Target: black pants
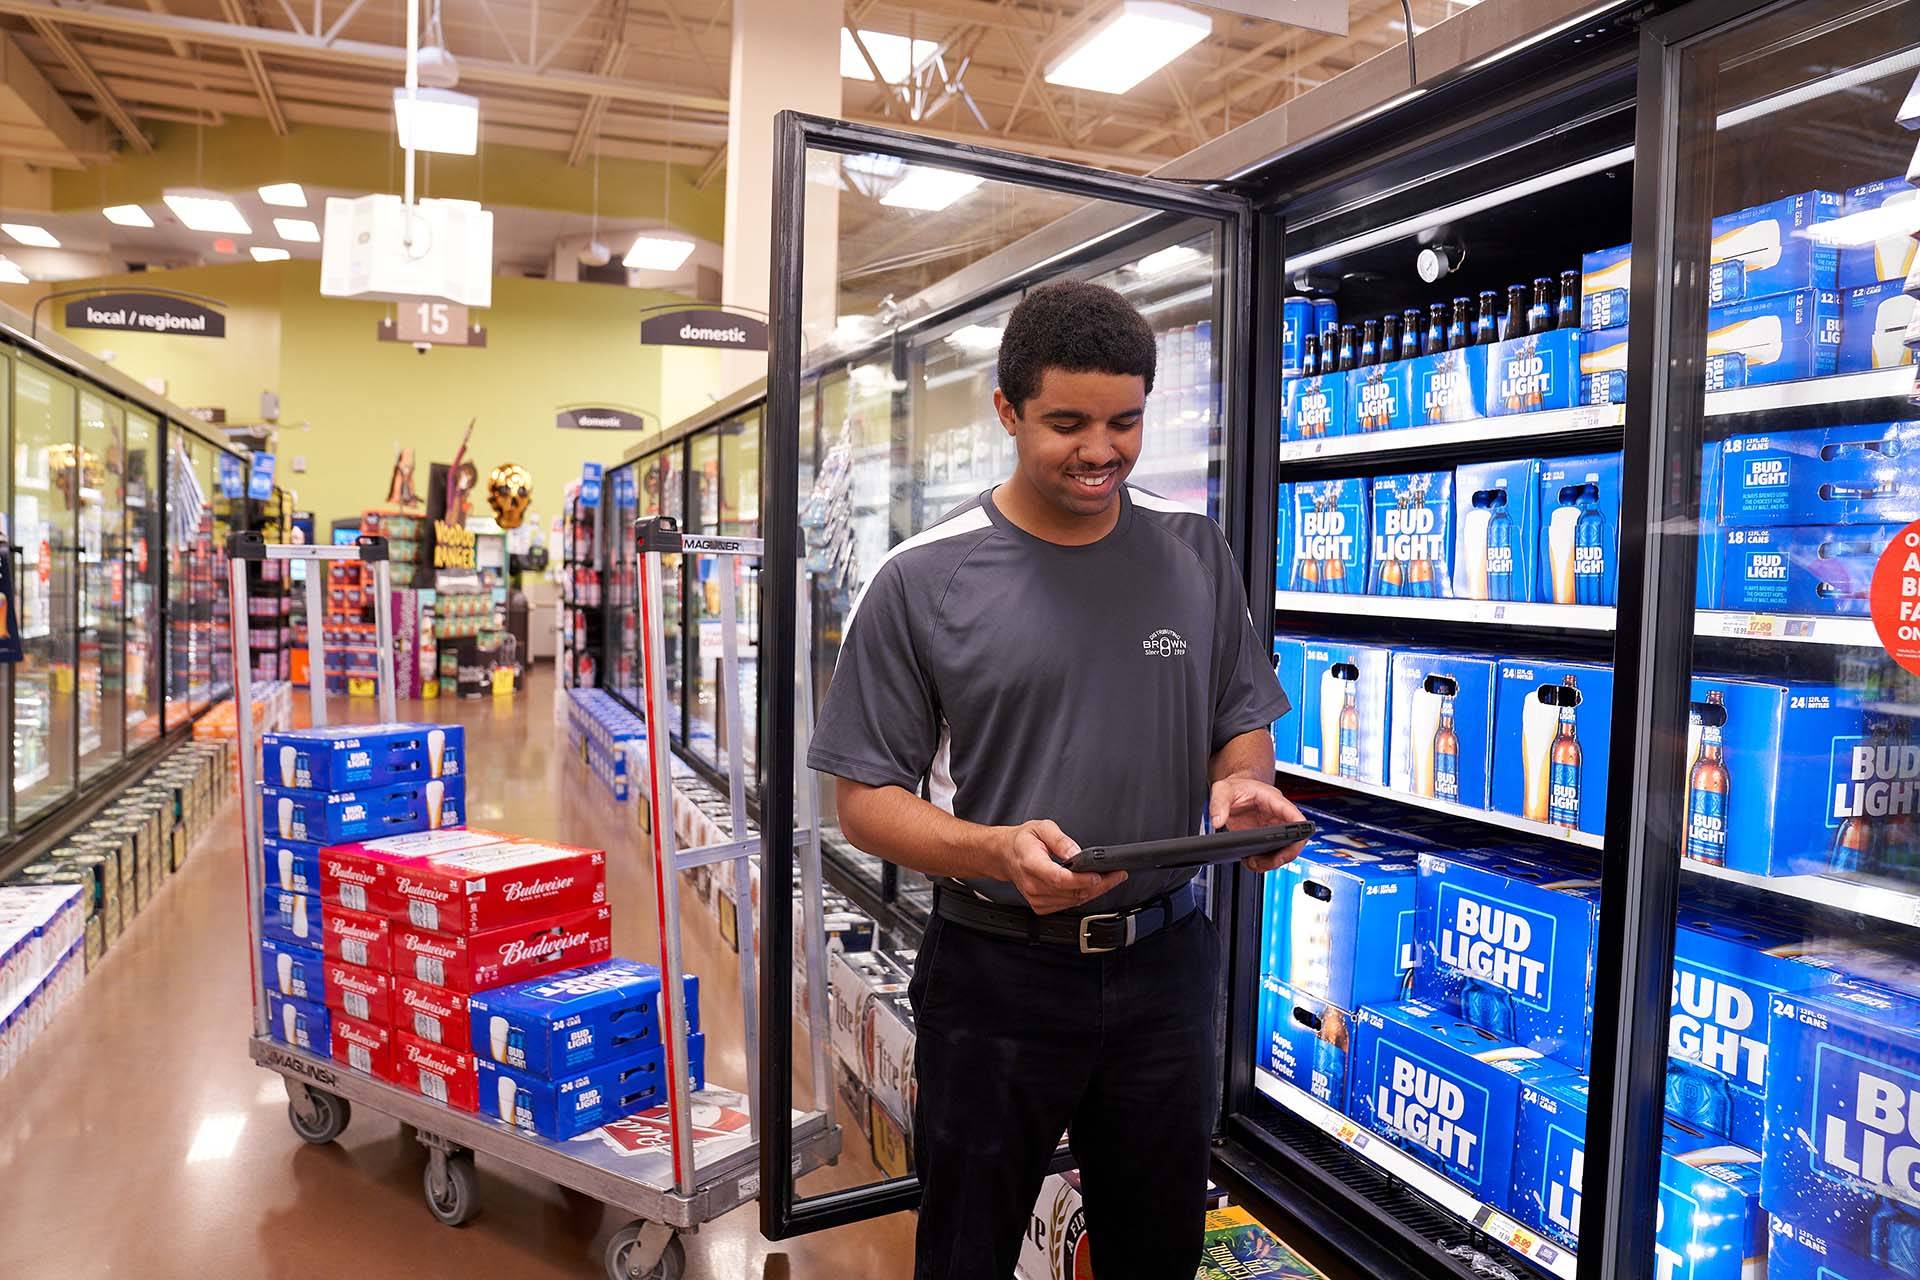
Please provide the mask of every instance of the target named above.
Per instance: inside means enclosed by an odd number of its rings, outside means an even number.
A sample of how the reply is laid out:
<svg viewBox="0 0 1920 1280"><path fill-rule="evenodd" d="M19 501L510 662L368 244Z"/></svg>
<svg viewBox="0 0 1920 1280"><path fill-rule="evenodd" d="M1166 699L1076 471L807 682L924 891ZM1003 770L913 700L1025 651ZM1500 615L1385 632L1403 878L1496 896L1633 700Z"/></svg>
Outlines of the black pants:
<svg viewBox="0 0 1920 1280"><path fill-rule="evenodd" d="M1191 1280L1200 1259L1215 1081L1214 999L1221 946L1213 924L1197 911L1178 925L1124 950L1089 957L1067 948L1001 939L934 917L923 939L910 990L917 1023L916 1167L924 1188L916 1246L915 1280L1007 1280L1013 1272L1050 1158L1064 1129L1081 1174L1094 1272L1101 1280Z"/></svg>

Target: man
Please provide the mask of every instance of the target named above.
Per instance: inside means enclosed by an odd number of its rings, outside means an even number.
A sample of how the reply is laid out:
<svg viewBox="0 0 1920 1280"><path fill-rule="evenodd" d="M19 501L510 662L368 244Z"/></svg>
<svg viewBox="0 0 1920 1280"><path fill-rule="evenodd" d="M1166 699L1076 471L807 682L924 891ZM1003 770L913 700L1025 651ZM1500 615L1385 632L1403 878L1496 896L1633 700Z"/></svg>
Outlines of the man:
<svg viewBox="0 0 1920 1280"><path fill-rule="evenodd" d="M1012 313L1002 338L994 405L1019 454L1012 477L892 551L854 608L809 754L811 767L836 776L839 823L852 844L937 879L936 904L909 988L917 1023L916 1166L924 1188L916 1251L917 1280L1007 1280L1050 1157L1064 1129L1082 1174L1095 1269L1101 1280L1189 1280L1199 1260L1214 1094L1219 940L1185 871L1079 874L1060 865L1082 846L1195 834L1206 815L1217 828L1267 825L1300 817L1276 788L1270 723L1290 707L1250 620L1240 576L1214 523L1124 483L1140 452L1157 351L1150 327L1117 292L1064 281L1032 290ZM1261 872L1292 859L1297 846L1247 860Z"/></svg>

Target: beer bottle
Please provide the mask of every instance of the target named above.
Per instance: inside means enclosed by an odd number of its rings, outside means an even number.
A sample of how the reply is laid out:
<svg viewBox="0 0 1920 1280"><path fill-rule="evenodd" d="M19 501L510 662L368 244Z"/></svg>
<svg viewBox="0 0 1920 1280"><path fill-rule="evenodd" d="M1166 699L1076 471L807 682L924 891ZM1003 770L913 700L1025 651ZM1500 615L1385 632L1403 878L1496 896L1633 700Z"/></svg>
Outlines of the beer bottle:
<svg viewBox="0 0 1920 1280"><path fill-rule="evenodd" d="M1482 290L1479 294L1479 304L1472 345L1488 345L1498 340L1499 332L1498 293L1493 290Z"/></svg>
<svg viewBox="0 0 1920 1280"><path fill-rule="evenodd" d="M1380 336L1376 363L1386 363L1400 358L1400 316L1395 313L1388 313L1380 320Z"/></svg>
<svg viewBox="0 0 1920 1280"><path fill-rule="evenodd" d="M1687 856L1717 866L1725 866L1728 840L1727 818L1729 776L1723 755L1723 727L1726 717L1723 691L1711 690L1705 707L1695 707L1700 724L1699 754L1689 774L1688 819L1685 847Z"/></svg>
<svg viewBox="0 0 1920 1280"><path fill-rule="evenodd" d="M1438 724L1432 742L1433 778L1433 794L1435 798L1455 803L1459 802L1459 741L1455 727L1454 698L1453 693L1444 693L1441 699Z"/></svg>
<svg viewBox="0 0 1920 1280"><path fill-rule="evenodd" d="M1350 664L1341 664L1340 676L1344 686L1344 699L1338 722L1339 744L1339 775L1344 778L1358 780L1360 776L1359 751L1359 719L1357 709L1357 669Z"/></svg>
<svg viewBox="0 0 1920 1280"><path fill-rule="evenodd" d="M1524 285L1511 285L1507 291L1507 309L1499 323L1499 336L1502 341L1523 336L1528 333L1528 323L1526 318L1527 290Z"/></svg>
<svg viewBox="0 0 1920 1280"><path fill-rule="evenodd" d="M1487 600L1506 601L1512 599L1512 574L1514 550L1512 544L1512 523L1508 508L1508 496L1505 489L1497 488L1474 495L1474 504L1479 505L1484 497L1488 518L1485 547Z"/></svg>
<svg viewBox="0 0 1920 1280"><path fill-rule="evenodd" d="M1554 286L1551 277L1541 276L1533 281L1532 304L1528 312L1528 333L1538 333L1548 331L1557 327L1554 305Z"/></svg>
<svg viewBox="0 0 1920 1280"><path fill-rule="evenodd" d="M1343 373L1356 367L1358 354L1358 339L1356 326L1350 323L1340 326L1337 369Z"/></svg>
<svg viewBox="0 0 1920 1280"><path fill-rule="evenodd" d="M1302 343L1301 368L1300 377L1311 378L1318 376L1319 354L1319 344L1316 335L1310 333L1304 336Z"/></svg>
<svg viewBox="0 0 1920 1280"><path fill-rule="evenodd" d="M1408 578L1408 565L1406 559L1397 554L1398 547L1385 541L1386 536L1376 533L1382 553L1379 568L1380 579L1374 594L1385 596L1400 596L1406 593L1405 588ZM1396 510L1399 517L1398 526L1403 529L1407 526L1406 514L1409 510L1410 494L1403 489L1396 497Z"/></svg>
<svg viewBox="0 0 1920 1280"><path fill-rule="evenodd" d="M1472 299L1466 296L1456 296L1453 301L1452 317L1447 334L1447 350L1461 349L1474 345L1475 338L1473 324Z"/></svg>
<svg viewBox="0 0 1920 1280"><path fill-rule="evenodd" d="M1428 322L1420 354L1425 355L1437 354L1449 349L1448 336L1448 320L1447 303L1437 302L1430 305Z"/></svg>
<svg viewBox="0 0 1920 1280"><path fill-rule="evenodd" d="M1575 521L1573 556L1574 603L1585 605L1609 605L1606 579L1608 549L1605 544L1605 529L1599 506L1598 482L1589 481L1581 485L1574 501L1578 514Z"/></svg>
<svg viewBox="0 0 1920 1280"><path fill-rule="evenodd" d="M1577 737L1577 707L1579 696L1575 674L1566 674L1558 698L1560 707L1558 730L1550 748L1549 819L1553 824L1578 829L1580 818L1581 753Z"/></svg>
<svg viewBox="0 0 1920 1280"><path fill-rule="evenodd" d="M1375 320L1368 320L1363 323L1361 340L1357 353L1356 367L1367 367L1379 362L1380 356L1380 331L1379 322Z"/></svg>
<svg viewBox="0 0 1920 1280"><path fill-rule="evenodd" d="M1556 304L1557 328L1579 328L1581 320L1580 313L1580 297L1581 273L1575 269L1561 272L1558 300Z"/></svg>
<svg viewBox="0 0 1920 1280"><path fill-rule="evenodd" d="M1422 316L1419 308L1407 308L1401 318L1401 332L1398 353L1400 359L1412 359L1422 354L1421 337Z"/></svg>

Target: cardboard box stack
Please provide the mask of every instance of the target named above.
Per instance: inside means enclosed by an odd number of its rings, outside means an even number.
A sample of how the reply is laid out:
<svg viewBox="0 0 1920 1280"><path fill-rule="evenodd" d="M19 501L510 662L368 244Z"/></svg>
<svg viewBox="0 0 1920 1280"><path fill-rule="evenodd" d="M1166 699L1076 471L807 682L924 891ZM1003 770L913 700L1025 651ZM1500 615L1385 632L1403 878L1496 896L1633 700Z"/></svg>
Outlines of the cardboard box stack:
<svg viewBox="0 0 1920 1280"><path fill-rule="evenodd" d="M644 742L646 735L644 721L603 690L595 688L573 688L567 690L567 726L570 745L597 781L609 790L614 800L625 803L630 797L628 744Z"/></svg>

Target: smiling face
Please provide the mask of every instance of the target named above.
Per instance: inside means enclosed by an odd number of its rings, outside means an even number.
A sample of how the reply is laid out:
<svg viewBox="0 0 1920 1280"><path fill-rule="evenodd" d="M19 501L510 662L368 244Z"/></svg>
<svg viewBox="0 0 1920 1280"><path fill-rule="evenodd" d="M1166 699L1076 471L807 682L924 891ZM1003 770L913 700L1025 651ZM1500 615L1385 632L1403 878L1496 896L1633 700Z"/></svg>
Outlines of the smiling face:
<svg viewBox="0 0 1920 1280"><path fill-rule="evenodd" d="M1043 371L1037 391L1018 409L998 390L994 400L1002 425L1015 440L1018 457L1016 480L1062 521L1098 519L1110 512L1141 451L1146 381L1140 375L1072 371L1050 366Z"/></svg>

